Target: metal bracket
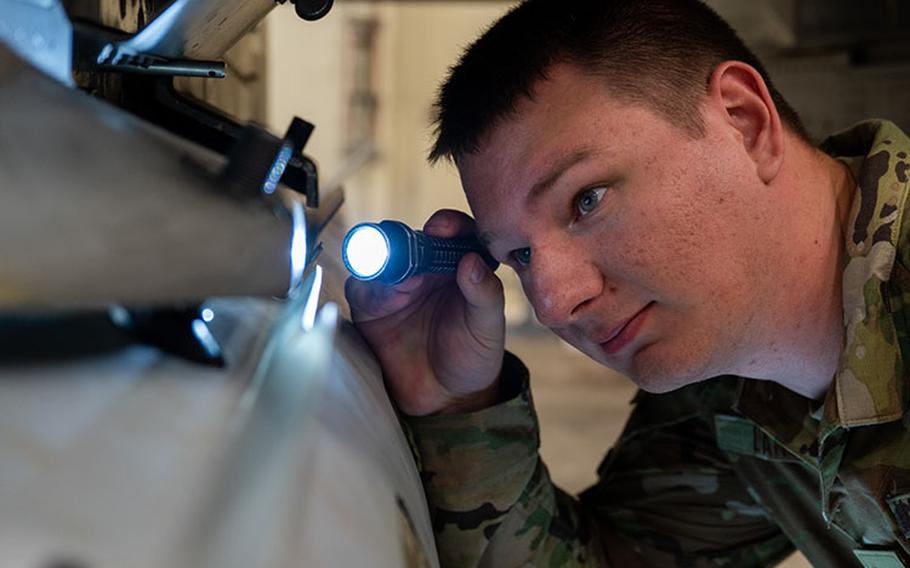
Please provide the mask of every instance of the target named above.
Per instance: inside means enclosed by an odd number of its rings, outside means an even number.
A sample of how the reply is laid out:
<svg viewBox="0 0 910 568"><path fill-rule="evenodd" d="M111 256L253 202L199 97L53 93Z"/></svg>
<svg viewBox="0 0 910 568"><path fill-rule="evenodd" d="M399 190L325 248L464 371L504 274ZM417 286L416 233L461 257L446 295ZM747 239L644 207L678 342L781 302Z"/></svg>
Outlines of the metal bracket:
<svg viewBox="0 0 910 568"><path fill-rule="evenodd" d="M295 11L299 17L307 21L315 21L324 17L329 13L333 6L334 0L290 0L295 6Z"/></svg>
<svg viewBox="0 0 910 568"><path fill-rule="evenodd" d="M316 164L301 153L314 129L313 125L295 116L283 139L278 138L257 125L250 124L242 129L228 155L228 162L221 173L227 185L238 196L273 194L279 182L283 183L293 190L304 195L308 207L315 208L319 206L318 175Z"/></svg>
<svg viewBox="0 0 910 568"><path fill-rule="evenodd" d="M303 120L298 117L294 117L285 134L285 139L292 143L293 149L289 166L284 173L281 181L292 189L305 195L308 207L315 208L319 207L319 196L318 173L316 165L313 161L303 156L302 152L310 137L315 127L310 123Z"/></svg>
<svg viewBox="0 0 910 568"><path fill-rule="evenodd" d="M275 193L278 183L285 171L293 151L293 145L288 141L277 138L257 125L249 124L241 132L234 146L228 155L228 161L221 174L226 186L235 195L239 197L258 196L263 194L270 195Z"/></svg>
<svg viewBox="0 0 910 568"><path fill-rule="evenodd" d="M109 71L157 75L203 77L208 78L225 78L225 66L223 62L213 61L175 60L147 54L134 52L123 45L108 43L101 50L96 59L97 68Z"/></svg>

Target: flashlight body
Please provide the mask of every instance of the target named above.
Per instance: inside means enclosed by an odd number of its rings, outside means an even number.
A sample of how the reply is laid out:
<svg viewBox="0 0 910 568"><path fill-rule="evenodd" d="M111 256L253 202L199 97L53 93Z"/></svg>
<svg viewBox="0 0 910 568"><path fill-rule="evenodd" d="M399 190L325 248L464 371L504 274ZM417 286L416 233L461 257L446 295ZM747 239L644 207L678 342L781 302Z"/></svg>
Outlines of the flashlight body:
<svg viewBox="0 0 910 568"><path fill-rule="evenodd" d="M413 231L416 243L413 248L415 256L414 265L415 265L414 274L423 272L432 273L448 273L455 272L460 261L464 255L470 252L475 252L483 256L488 255L475 238L443 238L430 236L421 231Z"/></svg>
<svg viewBox="0 0 910 568"><path fill-rule="evenodd" d="M492 258L476 237L458 237L450 238L434 237L413 229L398 221L386 220L376 224L364 224L354 227L347 235L351 235L361 227L368 225L375 227L384 235L388 243L389 257L382 269L376 274L366 277L359 274L347 266L354 276L363 280L376 280L391 285L400 283L416 275L424 273L452 273L456 271L459 263L465 254L472 252L478 253L493 271L498 267L498 262Z"/></svg>

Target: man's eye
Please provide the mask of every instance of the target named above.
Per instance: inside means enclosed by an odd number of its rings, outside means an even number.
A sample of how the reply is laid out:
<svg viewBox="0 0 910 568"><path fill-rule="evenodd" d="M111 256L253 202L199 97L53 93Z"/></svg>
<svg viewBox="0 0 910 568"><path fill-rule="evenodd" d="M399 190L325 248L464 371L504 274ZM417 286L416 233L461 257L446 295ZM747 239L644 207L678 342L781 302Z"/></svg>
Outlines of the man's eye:
<svg viewBox="0 0 910 568"><path fill-rule="evenodd" d="M511 255L513 258L516 264L523 267L529 265L531 260L531 248L523 248L512 251Z"/></svg>
<svg viewBox="0 0 910 568"><path fill-rule="evenodd" d="M594 211L597 207L602 199L604 194L607 190L606 186L588 189L582 192L576 197L575 206L577 212L579 216L585 216Z"/></svg>

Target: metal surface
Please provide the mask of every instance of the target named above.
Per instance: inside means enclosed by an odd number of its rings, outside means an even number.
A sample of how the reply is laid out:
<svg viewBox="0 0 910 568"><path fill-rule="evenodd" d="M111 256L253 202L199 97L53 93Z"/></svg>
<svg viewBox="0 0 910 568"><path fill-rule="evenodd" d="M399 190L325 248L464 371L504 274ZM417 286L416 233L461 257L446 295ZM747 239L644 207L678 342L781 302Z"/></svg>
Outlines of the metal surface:
<svg viewBox="0 0 910 568"><path fill-rule="evenodd" d="M185 520L186 532L178 548L185 552L184 564L190 566L286 566L298 564L302 553L297 539L288 538L290 532L302 533L302 518L311 488L310 472L316 459L310 425L314 421L319 395L328 379L337 322L337 311L332 304L323 310L321 319L311 332L303 333L302 316L307 302L305 296L290 304L279 317L245 391L239 401L216 469L221 473L201 500L198 513ZM309 293L316 293L314 272L305 287Z"/></svg>
<svg viewBox="0 0 910 568"><path fill-rule="evenodd" d="M345 327L337 336L338 308L326 304L311 331L304 333L309 301L293 303L282 315L235 415L232 438L220 466L224 474L209 494L200 516L189 522L185 548L191 552L186 566L350 566L395 567L408 565L402 541L414 538L428 557L435 557L432 532L418 474L382 384L380 370L351 329ZM397 521L402 506L420 529L402 527ZM305 287L310 291L317 280L315 272ZM403 535L401 530L414 530L413 534Z"/></svg>
<svg viewBox="0 0 910 568"><path fill-rule="evenodd" d="M336 340L330 377L320 397L320 407L309 433L316 441L310 491L305 514L306 530L299 547L305 551L302 566L369 566L378 568L412 566L438 566L431 521L427 510L421 482L406 440L384 387L380 367L359 335L350 326L343 326ZM420 558L409 554L406 545L412 537L421 551Z"/></svg>
<svg viewBox="0 0 910 568"><path fill-rule="evenodd" d="M168 7L175 0L62 0L67 12L72 18L96 23L107 28L130 34L136 33Z"/></svg>
<svg viewBox="0 0 910 568"><path fill-rule="evenodd" d="M284 295L289 288L292 227L290 215L276 215L276 208L263 200L239 200L223 194L217 173L225 162L222 157L159 130L115 108L53 82L0 46L0 193L0 259L0 306L43 305L70 306L118 303L129 305L195 301L216 295Z"/></svg>
<svg viewBox="0 0 910 568"><path fill-rule="evenodd" d="M225 78L225 66L223 62L211 61L172 60L145 54L139 54L117 47L113 44L108 44L103 47L96 60L100 69L111 71L157 75L212 78Z"/></svg>
<svg viewBox="0 0 910 568"><path fill-rule="evenodd" d="M276 5L274 0L176 0L135 36L119 44L131 51L172 59L214 60L219 58L270 11Z"/></svg>
<svg viewBox="0 0 910 568"><path fill-rule="evenodd" d="M72 70L73 51L72 44L72 26L61 4L56 0L0 0L0 43L5 43L21 57L29 61L39 69L64 84L73 85Z"/></svg>
<svg viewBox="0 0 910 568"><path fill-rule="evenodd" d="M328 299L340 299L344 276L337 260L325 254L326 271L315 265L324 236L340 239L340 229L329 222L344 200L340 188L327 194L320 209L306 209L301 195L277 184L284 163L307 174L296 186L315 204L316 172L311 160L298 154L311 127L295 123L293 142L276 145L280 158L259 159L236 145L241 125L172 97L154 98L161 79L100 73L82 87L132 111L134 115L50 80L0 45L0 302L0 562L3 566L171 567L438 566L430 520L418 472L372 353ZM70 1L118 22L160 13L162 19L134 38L168 58L210 58L261 17L272 2L165 2L158 0ZM225 367L203 366L136 341L106 319L110 303L153 308L148 314L162 316L159 304L187 315L218 343ZM207 300L200 309L186 305L214 295L284 295L291 288L288 301L242 298ZM184 127L154 125L183 121ZM206 135L176 134L202 130Z"/></svg>
<svg viewBox="0 0 910 568"><path fill-rule="evenodd" d="M122 41L117 34L85 22L78 27L77 44L77 66L81 72L91 71L93 67L110 72L213 78L224 78L226 65L218 60L274 7L274 3L261 0L233 0L225 1L203 0L177 0L162 10L159 2L153 2L154 6L146 6L146 2L139 2L135 18L142 19L149 9L161 11L146 25L137 21L139 32ZM88 6L75 7L76 12L100 12L93 15L98 22L122 30L130 27L130 12L125 1L120 3L120 10L112 14L105 9L90 10Z"/></svg>
<svg viewBox="0 0 910 568"><path fill-rule="evenodd" d="M93 568L334 566L437 566L431 526L418 474L395 413L385 393L379 366L353 330L343 325L338 331L337 309L325 306L309 332L304 325L316 278L310 278L299 298L287 304L264 300L218 300L205 304L212 312L210 329L224 348L228 366L222 370L188 363L148 347L107 344L105 350L50 359L14 356L0 346L0 453L0 544L6 566L43 566L64 560Z"/></svg>
<svg viewBox="0 0 910 568"><path fill-rule="evenodd" d="M192 364L149 347L127 346L88 354L8 360L11 353L0 347L0 449L5 455L0 467L0 544L4 566L49 566L59 559L94 568L130 566L135 568L181 566L177 544L200 505L200 498L221 474L216 461L232 416L264 349L278 305L263 301L246 300L210 304L216 315L211 327L226 349L229 371ZM48 340L58 337L53 321L48 327ZM45 349L65 353L66 346L49 344Z"/></svg>

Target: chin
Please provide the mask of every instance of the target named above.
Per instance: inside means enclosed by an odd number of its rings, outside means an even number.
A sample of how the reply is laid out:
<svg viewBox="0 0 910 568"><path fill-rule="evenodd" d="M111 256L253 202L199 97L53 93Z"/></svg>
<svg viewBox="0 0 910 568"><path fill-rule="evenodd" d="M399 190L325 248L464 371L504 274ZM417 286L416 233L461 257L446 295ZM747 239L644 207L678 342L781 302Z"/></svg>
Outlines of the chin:
<svg viewBox="0 0 910 568"><path fill-rule="evenodd" d="M677 357L658 357L656 353L645 353L639 352L633 359L626 373L630 380L645 392L656 394L664 394L706 380L712 376L707 371L707 363L696 359Z"/></svg>
<svg viewBox="0 0 910 568"><path fill-rule="evenodd" d="M630 360L619 361L607 359L598 345L581 345L572 342L569 338L563 337L568 343L598 363L625 376L643 391L654 394L664 394L708 379L714 376L707 373L708 363L693 354L666 353L654 344L640 348Z"/></svg>

